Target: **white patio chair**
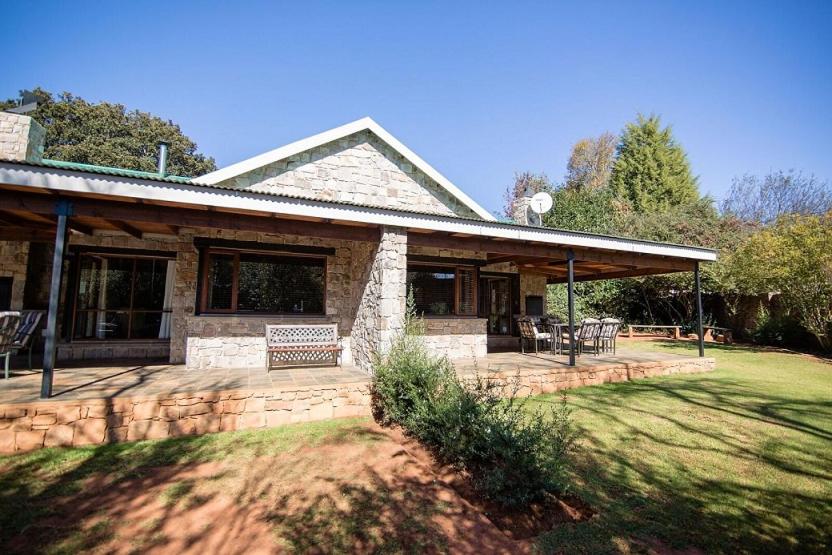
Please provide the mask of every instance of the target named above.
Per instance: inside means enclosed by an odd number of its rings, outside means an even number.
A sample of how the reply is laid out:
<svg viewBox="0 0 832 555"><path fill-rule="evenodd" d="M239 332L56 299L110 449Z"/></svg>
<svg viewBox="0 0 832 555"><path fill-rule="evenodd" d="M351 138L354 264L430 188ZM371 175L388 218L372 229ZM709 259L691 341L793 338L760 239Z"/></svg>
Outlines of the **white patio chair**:
<svg viewBox="0 0 832 555"><path fill-rule="evenodd" d="M605 318L601 320L601 325L598 342L601 352L607 352L612 351L614 356L616 352L616 340L621 324L620 320L613 318Z"/></svg>
<svg viewBox="0 0 832 555"><path fill-rule="evenodd" d="M11 349L13 352L18 353L25 349L28 351L28 366L31 371L33 367L32 362L32 354L34 346L35 333L41 320L43 313L39 311L22 311L21 318L14 337Z"/></svg>
<svg viewBox="0 0 832 555"><path fill-rule="evenodd" d="M525 354L525 346L526 342L531 342L534 344L534 348L536 355L539 351L539 344L542 342L551 344L551 333L540 332L535 324L528 318L524 318L517 321L520 329L521 337L521 352Z"/></svg>

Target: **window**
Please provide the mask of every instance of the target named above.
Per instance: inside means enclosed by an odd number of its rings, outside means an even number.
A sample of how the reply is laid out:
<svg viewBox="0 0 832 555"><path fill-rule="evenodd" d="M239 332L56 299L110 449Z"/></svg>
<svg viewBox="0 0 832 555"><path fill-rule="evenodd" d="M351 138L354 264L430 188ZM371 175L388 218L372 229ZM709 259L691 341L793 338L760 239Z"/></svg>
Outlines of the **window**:
<svg viewBox="0 0 832 555"><path fill-rule="evenodd" d="M93 254L80 254L79 261L73 333L73 339L166 339L170 337L170 309L173 291L174 261L165 258L116 256Z"/></svg>
<svg viewBox="0 0 832 555"><path fill-rule="evenodd" d="M274 255L270 254L221 251L208 249L204 252L201 312L208 313L312 314L321 316L325 311L325 273L326 261L325 257Z"/></svg>
<svg viewBox="0 0 832 555"><path fill-rule="evenodd" d="M466 267L418 265L414 264L408 267L407 276L407 290L413 292L416 310L420 314L436 316L445 315L476 315L476 269Z"/></svg>

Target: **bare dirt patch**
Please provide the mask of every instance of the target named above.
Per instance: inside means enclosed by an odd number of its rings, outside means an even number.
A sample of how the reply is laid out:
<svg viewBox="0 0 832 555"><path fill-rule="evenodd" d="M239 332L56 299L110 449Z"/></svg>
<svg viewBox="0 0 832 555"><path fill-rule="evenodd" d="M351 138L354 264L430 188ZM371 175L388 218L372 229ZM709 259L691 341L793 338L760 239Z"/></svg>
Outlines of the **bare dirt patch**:
<svg viewBox="0 0 832 555"><path fill-rule="evenodd" d="M118 553L268 553L287 552L322 553L340 552L487 553L520 553L532 551L532 541L509 537L494 522L502 523L498 514L483 515L484 506L471 502L456 489L452 477L438 474L428 454L399 434L368 423L367 434L371 441L332 441L271 456L235 459L233 455L221 461L140 469L138 474L125 479L97 473L84 481L80 492L50 500L54 505L50 515L16 537L3 550L9 552L56 551ZM535 522L546 521L541 515L531 518ZM528 538L528 534L515 534L515 538ZM510 525L522 530L524 523Z"/></svg>

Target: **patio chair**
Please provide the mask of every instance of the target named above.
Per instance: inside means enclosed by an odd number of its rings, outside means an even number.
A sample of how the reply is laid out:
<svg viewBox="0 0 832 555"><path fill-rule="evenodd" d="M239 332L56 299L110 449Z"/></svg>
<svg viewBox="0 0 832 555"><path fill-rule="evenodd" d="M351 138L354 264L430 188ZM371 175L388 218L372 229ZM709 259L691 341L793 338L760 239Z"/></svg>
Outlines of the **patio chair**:
<svg viewBox="0 0 832 555"><path fill-rule="evenodd" d="M5 379L9 379L9 374L10 358L13 351L13 343L20 319L20 312L14 311L5 311L0 313L0 357L5 357Z"/></svg>
<svg viewBox="0 0 832 555"><path fill-rule="evenodd" d="M536 355L539 351L539 343L543 342L544 344L547 342L551 343L551 334L539 331L531 319L525 318L517 320L521 335L521 352L525 354L525 346L527 342L533 343Z"/></svg>
<svg viewBox="0 0 832 555"><path fill-rule="evenodd" d="M593 352L597 355L599 351L598 342L601 326L600 320L592 318L588 318L581 321L580 326L575 332L575 350L578 355L583 353L587 344L590 344L593 348ZM570 338L568 332L564 332L562 338L563 342L568 342Z"/></svg>
<svg viewBox="0 0 832 555"><path fill-rule="evenodd" d="M34 347L35 333L37 330L43 314L41 311L22 311L21 318L14 337L11 349L13 352L18 353L25 349L28 351L28 366L31 371L33 367L32 360L32 354Z"/></svg>
<svg viewBox="0 0 832 555"><path fill-rule="evenodd" d="M601 326L598 338L598 345L602 353L612 351L613 355L616 353L616 340L621 324L620 320L613 318L605 318L601 320Z"/></svg>

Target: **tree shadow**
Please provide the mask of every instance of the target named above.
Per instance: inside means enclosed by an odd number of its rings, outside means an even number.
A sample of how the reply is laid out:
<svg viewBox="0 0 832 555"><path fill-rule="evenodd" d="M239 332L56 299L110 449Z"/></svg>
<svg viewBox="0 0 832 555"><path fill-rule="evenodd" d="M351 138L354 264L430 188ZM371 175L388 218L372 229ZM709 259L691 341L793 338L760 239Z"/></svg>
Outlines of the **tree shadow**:
<svg viewBox="0 0 832 555"><path fill-rule="evenodd" d="M832 526L828 517L832 499L832 402L767 393L736 380L699 376L695 379L651 379L574 390L568 404L593 417L592 425L583 427L583 447L575 458L574 476L579 495L601 512L600 519L547 533L540 541L546 550L570 551L569 546L579 544L591 551L619 550L623 538L647 545L656 539L673 548L696 546L711 552L826 552L832 540ZM554 403L554 399L546 396L531 402ZM614 439L604 438L604 431L614 430Z"/></svg>

